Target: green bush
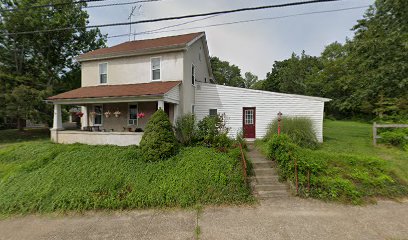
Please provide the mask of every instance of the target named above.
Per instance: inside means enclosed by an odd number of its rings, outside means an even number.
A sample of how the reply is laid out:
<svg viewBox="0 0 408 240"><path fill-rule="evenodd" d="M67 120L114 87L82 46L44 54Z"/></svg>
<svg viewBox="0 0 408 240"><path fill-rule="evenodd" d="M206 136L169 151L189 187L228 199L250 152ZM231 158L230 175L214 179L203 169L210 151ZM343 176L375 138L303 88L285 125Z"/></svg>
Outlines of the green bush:
<svg viewBox="0 0 408 240"><path fill-rule="evenodd" d="M280 180L284 181L288 181L295 185L295 160L298 168L299 196L309 196L326 200L333 200L357 204L362 203L366 198L378 196L395 197L406 195L408 192L408 188L390 169L386 161L372 157L367 157L312 150L302 148L293 143L287 135L283 134L273 136L268 143L268 158L277 161ZM308 189L308 176L310 173L310 192Z"/></svg>
<svg viewBox="0 0 408 240"><path fill-rule="evenodd" d="M281 134L287 134L292 141L296 144L300 146L309 148L313 149L317 147L318 143L315 131L314 131L312 122L309 118L301 117L282 117L281 124ZM276 118L269 126L267 133L264 140L269 140L272 136L278 133L278 122Z"/></svg>
<svg viewBox="0 0 408 240"><path fill-rule="evenodd" d="M387 131L380 134L381 138L381 141L387 144L389 144L394 146L403 147L406 143L407 145L408 141L406 138L408 135L403 129L399 130Z"/></svg>
<svg viewBox="0 0 408 240"><path fill-rule="evenodd" d="M161 109L159 109L152 115L147 124L144 134L140 143L140 148L144 158L146 161L153 162L164 160L169 158L177 153L179 148L176 137L175 137L172 126L166 113Z"/></svg>
<svg viewBox="0 0 408 240"><path fill-rule="evenodd" d="M197 134L200 141L201 141L207 146L213 146L220 142L221 141L225 140L225 136L228 136L227 135L229 130L226 126L224 116L217 114L219 115L213 116L208 116L204 117L201 121L198 122L198 130Z"/></svg>
<svg viewBox="0 0 408 240"><path fill-rule="evenodd" d="M191 147L183 149L169 161L146 163L142 157L142 149L131 146L127 147L109 146L93 146L78 144L69 145L55 144L46 141L38 143L34 142L4 147L0 149L0 214L64 211L72 210L77 211L97 209L128 209L154 207L194 206L196 204L216 204L241 203L251 201L252 197L249 188L244 184L240 162L229 153L220 153L211 148L199 147Z"/></svg>
<svg viewBox="0 0 408 240"><path fill-rule="evenodd" d="M244 148L242 149L248 149L247 143L244 137L242 129L241 130L237 132L236 139L234 140Z"/></svg>
<svg viewBox="0 0 408 240"><path fill-rule="evenodd" d="M185 146L190 146L194 144L197 140L197 128L195 118L193 114L185 114L177 119L175 126L175 130L178 141Z"/></svg>

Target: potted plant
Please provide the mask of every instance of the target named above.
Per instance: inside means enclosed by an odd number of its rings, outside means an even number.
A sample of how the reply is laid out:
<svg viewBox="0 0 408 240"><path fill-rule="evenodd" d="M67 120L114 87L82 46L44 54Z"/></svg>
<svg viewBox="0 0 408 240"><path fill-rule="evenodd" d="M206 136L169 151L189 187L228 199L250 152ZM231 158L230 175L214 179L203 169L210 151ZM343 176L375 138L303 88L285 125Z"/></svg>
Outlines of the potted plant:
<svg viewBox="0 0 408 240"><path fill-rule="evenodd" d="M76 112L78 113L75 113L75 115L81 118L83 117L84 113L80 112Z"/></svg>
<svg viewBox="0 0 408 240"><path fill-rule="evenodd" d="M109 111L104 112L105 117L108 118L110 117L112 113L108 110Z"/></svg>
<svg viewBox="0 0 408 240"><path fill-rule="evenodd" d="M117 110L112 114L114 114L116 118L120 117L121 113L119 110Z"/></svg>
<svg viewBox="0 0 408 240"><path fill-rule="evenodd" d="M98 114L94 111L93 111L89 113L91 114L90 115L93 117L94 117Z"/></svg>

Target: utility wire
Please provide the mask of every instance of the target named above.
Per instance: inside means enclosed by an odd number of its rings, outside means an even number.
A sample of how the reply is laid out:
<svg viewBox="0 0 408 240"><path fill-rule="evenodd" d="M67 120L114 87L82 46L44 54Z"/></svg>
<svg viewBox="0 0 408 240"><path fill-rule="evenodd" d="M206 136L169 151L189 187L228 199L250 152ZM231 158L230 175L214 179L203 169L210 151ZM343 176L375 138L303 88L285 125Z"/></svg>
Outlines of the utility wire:
<svg viewBox="0 0 408 240"><path fill-rule="evenodd" d="M125 22L115 23L96 25L85 26L86 29L93 28L98 28L114 26L120 26L132 24L136 24L156 22L175 20L191 18L209 16L214 15L235 13L240 12L260 10L266 9L287 7L291 6L295 6L311 4L318 3L331 2L340 1L342 0L310 0L308 1L296 2L280 4L254 7L243 8L223 11L219 11L213 12L203 13L187 15L172 17L159 18L155 19L134 21L135 22ZM61 31L74 30L79 28L77 27L64 27L62 28L50 29L30 31L18 32L9 33L5 32L2 33L3 36L10 35L17 35L39 33L45 33L50 32Z"/></svg>
<svg viewBox="0 0 408 240"><path fill-rule="evenodd" d="M44 8L54 7L59 6L63 6L73 4L78 4L92 2L98 2L107 1L105 0L77 0L79 1L70 2L66 2L50 4L40 5L36 5L27 7L19 8L1 9L0 8L0 12L6 12L17 11L33 9Z"/></svg>
<svg viewBox="0 0 408 240"><path fill-rule="evenodd" d="M138 1L129 2L119 3L106 4L98 5L89 5L82 8L99 8L103 7L118 6L128 5L135 4L143 3L154 2L158 2L163 0L142 0Z"/></svg>
<svg viewBox="0 0 408 240"><path fill-rule="evenodd" d="M142 32L136 33L133 35L141 35L161 33L169 32L173 32L187 30L198 29L202 28L222 26L243 23L247 23L268 20L273 20L287 18L292 17L309 15L325 13L336 12L351 10L366 8L367 8L371 5L364 5L366 6L361 6L345 8L329 10L319 11L317 11L302 13L287 15L275 17L271 17L252 19L237 21L228 22L216 24L206 25L194 27L185 28L169 30L163 30L162 32L162 29L171 28L175 26L175 25L168 26L156 29L144 31ZM115 38L120 37L127 36L130 34L122 34L118 35L109 36L106 38ZM191 21L192 22L186 22L182 25L193 22ZM199 19L202 20L206 20L204 19Z"/></svg>

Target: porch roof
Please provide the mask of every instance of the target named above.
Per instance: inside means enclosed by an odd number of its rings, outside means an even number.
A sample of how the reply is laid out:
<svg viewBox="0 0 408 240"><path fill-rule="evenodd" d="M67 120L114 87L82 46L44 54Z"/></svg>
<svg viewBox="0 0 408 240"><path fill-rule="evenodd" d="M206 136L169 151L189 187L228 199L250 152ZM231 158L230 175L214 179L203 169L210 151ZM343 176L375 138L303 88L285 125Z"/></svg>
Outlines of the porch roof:
<svg viewBox="0 0 408 240"><path fill-rule="evenodd" d="M105 98L130 97L153 96L160 96L165 94L173 88L181 83L181 81L168 81L164 82L156 82L135 84L113 85L103 85L95 86L83 87L66 92L53 96L46 99L52 102L54 101L76 99Z"/></svg>

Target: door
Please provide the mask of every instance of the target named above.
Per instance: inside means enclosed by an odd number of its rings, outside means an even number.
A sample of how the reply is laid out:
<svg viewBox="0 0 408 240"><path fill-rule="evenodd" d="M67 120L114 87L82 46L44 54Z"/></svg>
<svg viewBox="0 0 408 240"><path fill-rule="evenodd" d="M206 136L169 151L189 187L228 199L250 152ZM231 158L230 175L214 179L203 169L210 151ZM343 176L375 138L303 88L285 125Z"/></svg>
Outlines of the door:
<svg viewBox="0 0 408 240"><path fill-rule="evenodd" d="M255 132L256 112L256 108L254 107L244 107L243 110L243 132L244 138L255 138Z"/></svg>

